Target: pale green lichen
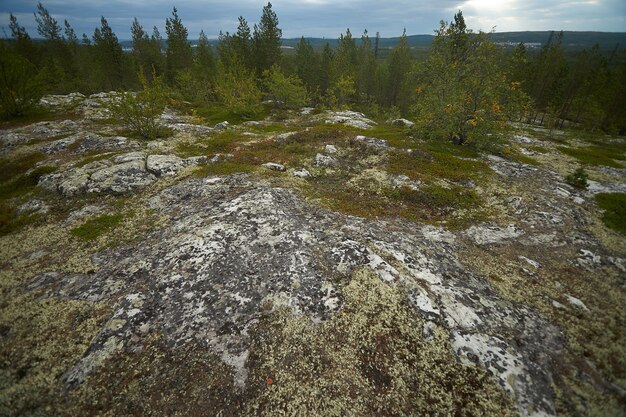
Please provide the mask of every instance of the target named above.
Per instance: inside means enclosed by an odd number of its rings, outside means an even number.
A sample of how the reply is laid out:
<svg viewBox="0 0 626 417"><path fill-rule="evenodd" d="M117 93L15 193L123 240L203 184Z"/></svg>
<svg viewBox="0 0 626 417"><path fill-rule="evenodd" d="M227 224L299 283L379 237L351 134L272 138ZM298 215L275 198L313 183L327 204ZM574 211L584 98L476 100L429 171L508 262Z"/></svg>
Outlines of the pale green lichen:
<svg viewBox="0 0 626 417"><path fill-rule="evenodd" d="M280 310L264 318L253 333L254 341L249 361L251 370L249 383L251 399L247 405L247 414L261 415L340 416L385 415L461 415L504 416L516 414L507 395L485 371L457 363L452 352L447 332L440 327L435 327L432 341L424 341L422 337L423 320L406 304L406 296L401 287L385 284L370 269L361 269L353 274L351 281L344 289L345 303L341 311L327 321L316 325L306 317L294 315L288 310Z"/></svg>

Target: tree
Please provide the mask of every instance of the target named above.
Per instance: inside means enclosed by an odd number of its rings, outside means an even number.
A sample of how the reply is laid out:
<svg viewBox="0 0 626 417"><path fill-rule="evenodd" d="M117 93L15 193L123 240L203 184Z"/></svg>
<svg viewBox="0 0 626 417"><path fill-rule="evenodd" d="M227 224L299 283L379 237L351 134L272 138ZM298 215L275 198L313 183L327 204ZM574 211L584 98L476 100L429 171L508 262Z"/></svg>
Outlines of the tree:
<svg viewBox="0 0 626 417"><path fill-rule="evenodd" d="M481 32L476 34L467 29L461 11L455 15L455 21L449 25L442 21L432 45L430 54L419 70L418 78L421 83L416 89L417 97L416 111L418 126L425 136L451 140L461 144L478 141L504 128L511 114L520 110L511 105L516 100L511 100L512 95L521 94L507 78L502 62L502 53L491 40L489 35Z"/></svg>
<svg viewBox="0 0 626 417"><path fill-rule="evenodd" d="M56 19L53 18L45 7L44 7L40 1L37 6L37 13L34 14L37 25L37 31L45 40L50 41L62 41L61 28Z"/></svg>
<svg viewBox="0 0 626 417"><path fill-rule="evenodd" d="M33 64L37 63L37 52L32 40L24 27L19 24L16 17L12 14L10 14L9 28L10 28L12 37L15 42L15 48L18 53L19 54Z"/></svg>
<svg viewBox="0 0 626 417"><path fill-rule="evenodd" d="M135 17L131 29L133 54L136 64L149 82L152 81L153 74L159 76L162 72L161 38L157 28L153 28L153 34L150 38L137 19Z"/></svg>
<svg viewBox="0 0 626 417"><path fill-rule="evenodd" d="M254 26L254 31L253 38L255 50L255 61L257 74L261 74L264 71L269 69L274 65L280 63L281 57L281 43L282 31L278 26L278 19L276 14L272 9L272 4L268 2L263 8L261 18L259 24Z"/></svg>
<svg viewBox="0 0 626 417"><path fill-rule="evenodd" d="M109 25L105 17L101 16L101 27L94 30L93 40L94 48L93 50L98 66L99 73L102 78L103 86L110 89L116 89L122 87L123 73L123 52L117 37Z"/></svg>
<svg viewBox="0 0 626 417"><path fill-rule="evenodd" d="M307 104L307 92L303 85L301 80L296 76L285 76L276 65L263 73L264 84L267 95L272 100L280 107L287 108L297 108Z"/></svg>
<svg viewBox="0 0 626 417"><path fill-rule="evenodd" d="M316 91L319 86L320 72L320 65L318 56L310 43L302 37L296 46L295 51L296 52L295 59L296 72L299 78L300 78L310 94Z"/></svg>
<svg viewBox="0 0 626 417"><path fill-rule="evenodd" d="M192 50L188 40L188 32L178 15L176 7L173 7L172 18L166 18L167 47L166 54L166 78L169 83L174 83L177 72L190 68L193 62Z"/></svg>
<svg viewBox="0 0 626 417"><path fill-rule="evenodd" d="M334 53L328 42L326 42L323 48L320 59L320 63L319 82L320 93L323 95L327 94L333 80L334 76L334 70L333 66L334 58Z"/></svg>
<svg viewBox="0 0 626 417"><path fill-rule="evenodd" d="M408 77L412 67L411 58L411 53L406 34L406 30L404 30L399 42L392 51L387 60L387 78L384 101L388 106L396 106L406 112L409 104L409 99L406 94L409 92Z"/></svg>
<svg viewBox="0 0 626 417"><path fill-rule="evenodd" d="M376 68L377 66L374 49L368 35L367 29L365 30L361 38L361 43L357 49L357 88L360 94L368 101L372 99L376 90Z"/></svg>
<svg viewBox="0 0 626 417"><path fill-rule="evenodd" d="M26 113L38 102L42 95L41 78L37 73L35 66L23 57L13 51L6 45L4 40L0 40L0 116L5 117L13 117L20 116Z"/></svg>

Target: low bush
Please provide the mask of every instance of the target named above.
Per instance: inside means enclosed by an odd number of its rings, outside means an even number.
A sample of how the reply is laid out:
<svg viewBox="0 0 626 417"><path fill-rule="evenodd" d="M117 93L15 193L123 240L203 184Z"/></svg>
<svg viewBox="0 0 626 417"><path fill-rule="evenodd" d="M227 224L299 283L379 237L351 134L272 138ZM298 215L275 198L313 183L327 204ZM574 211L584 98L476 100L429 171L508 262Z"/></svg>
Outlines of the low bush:
<svg viewBox="0 0 626 417"><path fill-rule="evenodd" d="M566 182L576 188L585 189L589 186L587 181L588 175L584 169L581 167L565 177Z"/></svg>
<svg viewBox="0 0 626 417"><path fill-rule="evenodd" d="M153 139L164 136L170 131L160 124L158 120L165 108L168 99L168 95L166 91L161 78L154 76L150 85L141 71L139 77L144 89L136 93L122 92L120 98L112 102L109 107L114 119L116 119L126 126L134 133L145 139Z"/></svg>
<svg viewBox="0 0 626 417"><path fill-rule="evenodd" d="M603 223L608 227L621 233L626 234L626 194L620 193L600 193L595 196L598 206L605 211L602 217Z"/></svg>

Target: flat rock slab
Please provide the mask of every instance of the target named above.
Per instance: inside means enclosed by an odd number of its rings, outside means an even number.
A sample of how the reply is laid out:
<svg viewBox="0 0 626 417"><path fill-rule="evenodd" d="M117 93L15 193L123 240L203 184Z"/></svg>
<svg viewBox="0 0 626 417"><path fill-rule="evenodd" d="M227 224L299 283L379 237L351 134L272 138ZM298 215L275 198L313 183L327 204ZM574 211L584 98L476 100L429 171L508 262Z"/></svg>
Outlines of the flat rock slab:
<svg viewBox="0 0 626 417"><path fill-rule="evenodd" d="M81 275L53 271L36 276L31 285L46 295L114 303L112 315L82 359L66 372L64 380L69 388L80 384L103 360L121 350L140 349L143 338L153 331L164 335L173 347L195 340L205 343L232 368L237 382L245 386L248 382L245 362L251 343L249 330L259 317L268 302L276 308L284 306L315 321L323 321L342 308L342 293L334 284L337 277L348 276L357 269L367 268L389 285L404 285L408 290L408 303L427 320L438 323L448 330L459 360L471 362L490 370L514 399L522 415L555 415L550 387L551 355L558 354L562 346L559 331L528 308L502 299L483 278L465 270L456 257L458 249L455 236L443 229L399 221L391 223L370 221L326 211L307 204L293 191L249 180L244 174L225 177L186 180L166 189L151 199L150 206L171 220L170 226L144 238L140 243L93 255L96 273ZM127 162L123 171L140 170L136 162Z"/></svg>

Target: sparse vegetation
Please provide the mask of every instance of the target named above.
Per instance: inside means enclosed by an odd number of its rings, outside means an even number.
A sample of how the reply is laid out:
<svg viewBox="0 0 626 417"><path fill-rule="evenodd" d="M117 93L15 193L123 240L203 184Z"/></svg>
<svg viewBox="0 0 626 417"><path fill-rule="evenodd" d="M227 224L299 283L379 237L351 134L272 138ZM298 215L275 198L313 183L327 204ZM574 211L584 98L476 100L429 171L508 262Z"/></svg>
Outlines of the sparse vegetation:
<svg viewBox="0 0 626 417"><path fill-rule="evenodd" d="M604 210L602 220L606 226L623 234L626 234L626 194L618 193L600 193L596 195L596 201L599 207Z"/></svg>
<svg viewBox="0 0 626 417"><path fill-rule="evenodd" d="M566 176L565 179L567 183L577 188L582 189L586 189L588 186L588 181L587 183L588 176L587 172L581 166L572 173Z"/></svg>
<svg viewBox="0 0 626 417"><path fill-rule="evenodd" d="M150 85L141 71L139 77L144 89L136 93L122 92L119 99L112 102L109 108L114 118L118 120L144 139L154 139L165 135L168 131L160 124L159 119L167 103L167 95L161 79L155 76Z"/></svg>
<svg viewBox="0 0 626 417"><path fill-rule="evenodd" d="M75 227L70 230L71 234L83 240L93 240L106 233L112 230L121 223L125 216L122 214L104 214L88 220L80 226Z"/></svg>

